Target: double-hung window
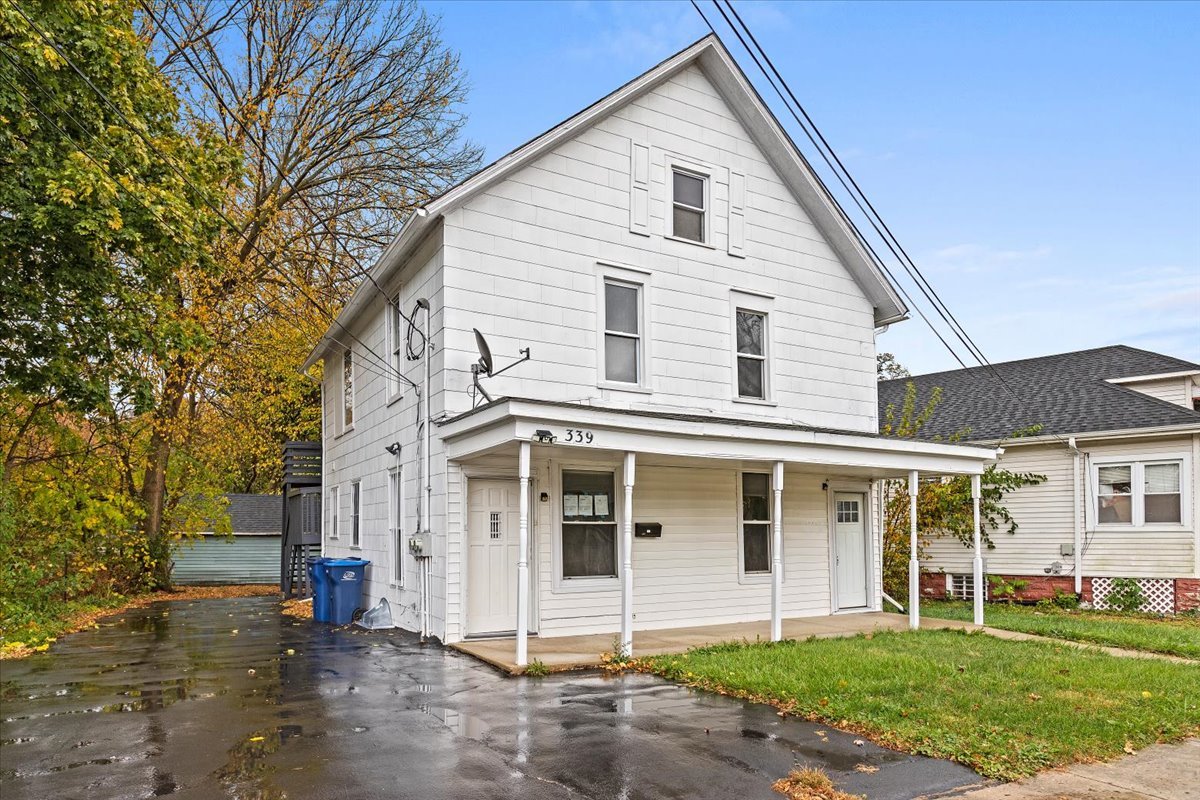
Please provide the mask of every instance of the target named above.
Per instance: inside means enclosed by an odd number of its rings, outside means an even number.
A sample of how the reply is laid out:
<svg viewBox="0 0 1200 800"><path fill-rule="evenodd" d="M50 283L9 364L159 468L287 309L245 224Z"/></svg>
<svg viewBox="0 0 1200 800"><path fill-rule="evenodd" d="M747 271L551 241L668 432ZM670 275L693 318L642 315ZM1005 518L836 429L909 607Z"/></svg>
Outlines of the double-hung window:
<svg viewBox="0 0 1200 800"><path fill-rule="evenodd" d="M771 530L772 524L771 477L768 473L741 473L741 565L743 574L749 575L771 573Z"/></svg>
<svg viewBox="0 0 1200 800"><path fill-rule="evenodd" d="M387 380L389 402L399 396L403 388L399 376L404 374L405 365L403 352L406 329L400 306L400 297L398 295L389 301L386 308L389 373Z"/></svg>
<svg viewBox="0 0 1200 800"><path fill-rule="evenodd" d="M351 545L354 547L361 547L361 481L355 481L351 483L351 508L350 512L351 532Z"/></svg>
<svg viewBox="0 0 1200 800"><path fill-rule="evenodd" d="M604 278L604 375L606 381L625 384L640 385L643 378L642 285Z"/></svg>
<svg viewBox="0 0 1200 800"><path fill-rule="evenodd" d="M340 538L340 487L334 486L328 490L328 515L329 523L328 536L331 540Z"/></svg>
<svg viewBox="0 0 1200 800"><path fill-rule="evenodd" d="M403 585L404 573L404 553L403 528L404 514L403 491L403 475L402 468L398 467L388 470L388 529L392 552L392 582L397 585Z"/></svg>
<svg viewBox="0 0 1200 800"><path fill-rule="evenodd" d="M610 578L617 576L617 528L615 518L615 478L613 472L579 471L562 471L561 545L562 579L599 578Z"/></svg>
<svg viewBox="0 0 1200 800"><path fill-rule="evenodd" d="M704 243L706 238L707 177L676 168L672 168L672 233L673 237Z"/></svg>
<svg viewBox="0 0 1200 800"><path fill-rule="evenodd" d="M354 419L354 376L353 353L350 348L346 348L343 353L342 362L342 424L343 430L347 430L353 427Z"/></svg>
<svg viewBox="0 0 1200 800"><path fill-rule="evenodd" d="M1093 510L1098 526L1125 525L1138 527L1146 525L1175 525L1183 523L1186 499L1184 493L1185 484L1183 459L1130 460L1126 461L1106 461L1095 465L1095 494L1093 500Z"/></svg>
<svg viewBox="0 0 1200 800"><path fill-rule="evenodd" d="M767 328L767 316L763 313L739 308L735 310L735 325L737 380L737 397L744 399L766 400L768 395L768 376L767 361L768 355Z"/></svg>

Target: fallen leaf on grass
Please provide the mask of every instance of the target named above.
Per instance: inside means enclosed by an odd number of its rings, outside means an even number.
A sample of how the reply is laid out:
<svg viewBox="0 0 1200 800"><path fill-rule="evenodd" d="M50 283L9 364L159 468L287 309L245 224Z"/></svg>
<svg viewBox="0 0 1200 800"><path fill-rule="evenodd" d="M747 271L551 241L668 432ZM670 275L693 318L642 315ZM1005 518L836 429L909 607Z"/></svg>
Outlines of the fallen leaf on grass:
<svg viewBox="0 0 1200 800"><path fill-rule="evenodd" d="M1136 753L1136 749L1131 741L1126 741L1123 749L1126 754L1132 755Z"/></svg>
<svg viewBox="0 0 1200 800"><path fill-rule="evenodd" d="M792 800L865 800L864 796L848 794L837 789L825 773L818 769L805 768L792 771L787 777L777 780L771 787L777 792Z"/></svg>

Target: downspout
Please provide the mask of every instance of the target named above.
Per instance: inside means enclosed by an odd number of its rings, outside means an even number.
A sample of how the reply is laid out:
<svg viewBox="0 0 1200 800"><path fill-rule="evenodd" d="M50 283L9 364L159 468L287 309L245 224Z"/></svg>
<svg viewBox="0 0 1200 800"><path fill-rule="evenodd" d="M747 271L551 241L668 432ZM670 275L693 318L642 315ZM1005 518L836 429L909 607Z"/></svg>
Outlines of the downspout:
<svg viewBox="0 0 1200 800"><path fill-rule="evenodd" d="M425 312L423 383L424 411L422 453L424 486L420 488L424 494L420 527L421 532L430 543L430 551L432 551L432 538L429 534L430 507L432 490L430 471L431 410L430 381L431 370L430 365L432 346L430 335L431 331L431 318L430 305L427 299L421 298L416 302ZM422 560L422 592L422 639L427 638L429 631L432 571L431 567L432 552L428 552Z"/></svg>
<svg viewBox="0 0 1200 800"><path fill-rule="evenodd" d="M1082 515L1084 511L1081 500L1081 468L1082 452L1076 447L1076 440L1073 436L1068 438L1068 445L1073 455L1073 553L1074 591L1077 596L1082 595L1082 554L1083 524Z"/></svg>

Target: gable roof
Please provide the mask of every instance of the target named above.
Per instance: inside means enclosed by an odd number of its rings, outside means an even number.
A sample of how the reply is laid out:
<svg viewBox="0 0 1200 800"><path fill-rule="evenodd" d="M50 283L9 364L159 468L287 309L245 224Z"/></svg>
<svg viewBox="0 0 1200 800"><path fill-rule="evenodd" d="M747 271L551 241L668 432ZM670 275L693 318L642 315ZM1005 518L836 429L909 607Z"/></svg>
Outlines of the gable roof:
<svg viewBox="0 0 1200 800"><path fill-rule="evenodd" d="M226 510L230 517L232 533L236 535L280 535L282 528L282 495L246 494L226 494L229 503Z"/></svg>
<svg viewBox="0 0 1200 800"><path fill-rule="evenodd" d="M987 367L976 367L879 382L878 398L881 424L888 405L900 409L908 382L916 384L918 409L923 406L936 386L942 388L942 398L920 435L921 439L948 438L968 428L967 441L996 441L1037 423L1043 427L1037 436L1061 435L1180 426L1200 429L1200 413L1110 382L1120 378L1200 371L1200 365L1164 355L1121 345L1107 347L994 364L995 371L1012 390L1011 394Z"/></svg>
<svg viewBox="0 0 1200 800"><path fill-rule="evenodd" d="M305 370L322 357L327 348L336 344L333 334L371 302L376 283L384 284L446 213L571 138L584 129L692 65L698 65L718 91L874 306L877 327L906 319L909 310L878 264L867 253L850 223L821 184L805 158L717 36L709 34L549 130L513 150L418 208L404 223L401 232L383 252L371 271L371 277L361 282L352 297L305 362Z"/></svg>

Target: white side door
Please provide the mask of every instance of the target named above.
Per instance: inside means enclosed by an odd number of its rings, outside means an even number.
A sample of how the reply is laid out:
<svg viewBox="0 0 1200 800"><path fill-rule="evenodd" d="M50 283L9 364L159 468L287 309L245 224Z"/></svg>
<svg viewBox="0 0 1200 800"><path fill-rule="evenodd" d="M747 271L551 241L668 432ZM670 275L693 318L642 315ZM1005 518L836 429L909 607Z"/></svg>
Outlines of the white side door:
<svg viewBox="0 0 1200 800"><path fill-rule="evenodd" d="M839 493L835 493L833 515L834 520L835 564L838 609L862 608L868 605L869 553L865 520L865 504L864 495L860 493Z"/></svg>
<svg viewBox="0 0 1200 800"><path fill-rule="evenodd" d="M469 483L467 552L467 635L509 633L515 631L517 615L517 581L519 506L519 485L517 481L471 479Z"/></svg>

